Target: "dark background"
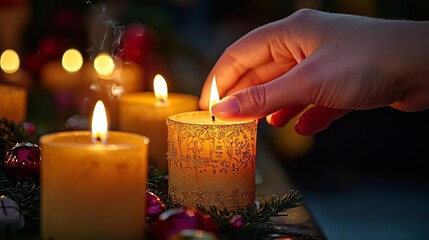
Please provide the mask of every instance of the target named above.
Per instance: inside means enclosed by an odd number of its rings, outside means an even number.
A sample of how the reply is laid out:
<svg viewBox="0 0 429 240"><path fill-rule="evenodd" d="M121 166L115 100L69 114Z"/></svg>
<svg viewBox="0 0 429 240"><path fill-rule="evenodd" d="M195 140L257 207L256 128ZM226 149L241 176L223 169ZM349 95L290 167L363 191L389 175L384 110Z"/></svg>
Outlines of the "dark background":
<svg viewBox="0 0 429 240"><path fill-rule="evenodd" d="M259 140L267 143L283 165L294 186L304 194L304 201L325 234L330 239L424 239L429 232L427 217L429 213L429 179L427 163L429 154L429 112L405 113L387 107L381 109L353 112L332 124L329 129L312 137L301 137L295 134L292 125L277 130L264 123L260 124ZM171 90L199 95L204 80L210 69L225 48L253 28L286 17L299 8L306 7L327 11L347 13L392 19L429 20L429 4L425 1L399 1L349 0L339 1L295 0L252 0L248 1L206 0L166 0L162 1L91 1L100 10L102 5L106 6L106 13L113 19L125 26L138 21L147 27L147 45L139 63L145 71L144 77L146 89L151 90L151 80L156 73L164 74ZM39 87L39 68L49 60L58 60L65 49L73 47L84 53L84 59L91 56L85 51L91 48L89 19L97 14L85 0L49 1L45 0L27 1L0 0L1 34L2 39L10 37L7 23L3 18L14 8L26 6L28 10L21 31L21 36L12 42L0 41L0 50L15 48L22 59L22 67L31 70L33 84L28 86L30 93L28 118L32 121L45 122L60 119L56 126L63 129L66 118L80 114L74 106L67 105L65 110L59 112L54 93ZM51 50L50 54L40 57L46 49ZM7 21L18 21L9 17Z"/></svg>

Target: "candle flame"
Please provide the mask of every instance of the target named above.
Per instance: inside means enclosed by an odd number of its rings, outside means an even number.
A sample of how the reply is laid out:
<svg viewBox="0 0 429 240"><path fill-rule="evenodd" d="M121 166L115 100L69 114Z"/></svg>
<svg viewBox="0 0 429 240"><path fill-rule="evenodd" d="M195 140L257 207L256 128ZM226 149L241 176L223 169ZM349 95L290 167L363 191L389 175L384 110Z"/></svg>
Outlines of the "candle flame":
<svg viewBox="0 0 429 240"><path fill-rule="evenodd" d="M113 59L107 54L105 53L100 53L94 60L94 68L99 75L103 77L107 77L111 75L113 73L115 66Z"/></svg>
<svg viewBox="0 0 429 240"><path fill-rule="evenodd" d="M98 100L95 106L93 114L92 123L92 131L91 138L93 143L105 143L107 138L107 131L108 127L106 111L103 102L100 100Z"/></svg>
<svg viewBox="0 0 429 240"><path fill-rule="evenodd" d="M216 80L216 76L214 76L212 81L210 97L209 108L211 116L213 116L212 111L212 106L220 101Z"/></svg>
<svg viewBox="0 0 429 240"><path fill-rule="evenodd" d="M62 65L65 70L69 72L75 72L81 69L83 63L83 59L81 54L78 50L74 49L69 49L63 54L62 59Z"/></svg>
<svg viewBox="0 0 429 240"><path fill-rule="evenodd" d="M159 74L157 74L154 79L154 91L156 99L160 102L165 104L168 100L168 91L167 84L164 78Z"/></svg>
<svg viewBox="0 0 429 240"><path fill-rule="evenodd" d="M0 66L3 71L10 74L16 72L19 68L20 64L20 60L18 55L15 50L8 49L3 52L0 57Z"/></svg>

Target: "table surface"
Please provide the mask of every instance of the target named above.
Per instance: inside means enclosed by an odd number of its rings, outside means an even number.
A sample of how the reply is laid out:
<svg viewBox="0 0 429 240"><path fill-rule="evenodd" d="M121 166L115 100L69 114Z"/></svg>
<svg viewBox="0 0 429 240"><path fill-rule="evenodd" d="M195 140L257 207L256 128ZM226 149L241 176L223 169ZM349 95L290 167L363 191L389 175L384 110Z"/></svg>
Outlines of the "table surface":
<svg viewBox="0 0 429 240"><path fill-rule="evenodd" d="M256 193L257 191L258 196L270 196L274 194L280 196L282 196L288 192L291 188L291 184L281 165L274 156L263 143L259 143L258 147L257 160ZM314 240L325 239L316 221L307 210L304 206L290 209L284 212L285 216L275 217L273 219L273 223L281 230L282 234L275 236L279 239L302 240Z"/></svg>

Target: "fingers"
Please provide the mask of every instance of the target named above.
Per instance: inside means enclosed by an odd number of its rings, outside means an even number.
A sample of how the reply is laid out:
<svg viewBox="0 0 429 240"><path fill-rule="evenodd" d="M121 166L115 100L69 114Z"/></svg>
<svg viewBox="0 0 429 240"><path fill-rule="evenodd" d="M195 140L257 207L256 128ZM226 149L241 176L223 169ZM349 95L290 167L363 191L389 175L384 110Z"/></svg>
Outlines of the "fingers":
<svg viewBox="0 0 429 240"><path fill-rule="evenodd" d="M342 117L348 113L353 110L338 109L320 106L316 106L303 113L295 125L295 131L301 135L308 136L313 135L328 128L332 122Z"/></svg>
<svg viewBox="0 0 429 240"><path fill-rule="evenodd" d="M286 125L291 119L297 115L303 110L306 108L306 105L291 105L293 106L288 106L281 109L272 114L267 116L266 119L268 123L275 127L282 127Z"/></svg>
<svg viewBox="0 0 429 240"><path fill-rule="evenodd" d="M284 50L285 46L275 46L273 45L284 44L284 40L273 40L276 38L283 38L281 28L279 22L274 22L256 29L247 34L226 49L213 68L207 78L202 90L200 101L200 107L203 109L207 109L211 83L214 75L216 75L218 89L220 96L224 96L239 80L244 75L251 69L256 69L261 66L274 62L273 51ZM264 73L256 73L261 79L257 81L266 81L267 77L262 77L267 72L261 69ZM290 57L290 61L294 61L288 50L281 54L286 58ZM268 66L276 68L273 64ZM278 75L278 70L273 71ZM286 65L289 63L286 60ZM287 72L287 69L282 71Z"/></svg>
<svg viewBox="0 0 429 240"><path fill-rule="evenodd" d="M259 85L270 81L279 77L296 65L295 61L291 62L286 65L280 65L275 62L270 62L261 66L251 69L244 74L236 83L236 84L229 88L225 95L227 96L249 87Z"/></svg>
<svg viewBox="0 0 429 240"><path fill-rule="evenodd" d="M233 94L223 99L218 103L213 106L212 111L215 116L224 120L235 121L253 119L263 117L275 112L287 106L296 105L303 105L314 104L319 94L325 94L322 90L323 81L328 75L324 69L323 61L319 61L315 53L316 57L311 56L307 58L293 68L288 72L276 79L260 85L250 87Z"/></svg>

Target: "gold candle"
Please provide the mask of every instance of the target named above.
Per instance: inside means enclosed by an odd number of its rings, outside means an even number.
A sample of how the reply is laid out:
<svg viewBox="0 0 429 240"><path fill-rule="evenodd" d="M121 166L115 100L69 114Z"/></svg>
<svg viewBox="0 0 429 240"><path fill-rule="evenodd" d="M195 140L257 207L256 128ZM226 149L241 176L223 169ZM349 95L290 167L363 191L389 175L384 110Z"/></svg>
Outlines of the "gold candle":
<svg viewBox="0 0 429 240"><path fill-rule="evenodd" d="M7 85L0 85L0 118L5 118L14 122L17 123L24 121L26 117L27 107L27 91L23 88L15 86Z"/></svg>
<svg viewBox="0 0 429 240"><path fill-rule="evenodd" d="M169 117L167 122L168 130L168 147L169 195L173 203L190 206L202 205L206 207L213 205L222 208L232 208L241 207L254 202L255 198L256 143L257 139L257 120L241 122L225 122L217 119L213 121L209 112L198 111L177 114Z"/></svg>
<svg viewBox="0 0 429 240"><path fill-rule="evenodd" d="M157 85L154 92L145 92L125 94L121 98L119 104L119 130L142 134L148 137L151 141L149 155L150 160L163 172L167 172L167 132L166 121L168 117L176 113L190 111L198 110L198 98L192 95L175 93L167 93L167 87L164 79L159 75L154 79L161 81L162 90L158 90ZM157 98L155 94L159 95Z"/></svg>
<svg viewBox="0 0 429 240"><path fill-rule="evenodd" d="M257 120L237 122L227 122L215 118L211 112L211 106L219 102L219 96L215 76L212 82L210 98L210 111L201 111L180 113L169 117L167 121L168 131L168 146L169 196L172 202L180 205L191 206L201 205L207 207L214 205L220 208L233 208L245 206L254 202L255 198L256 145L257 137Z"/></svg>
<svg viewBox="0 0 429 240"><path fill-rule="evenodd" d="M129 133L109 131L105 140L106 132L100 131L92 134L88 131L76 131L55 133L42 136L41 141L43 163L41 171L41 227L42 239L82 239L144 239L145 213L145 195L147 175L148 138L140 135ZM97 124L98 127L105 124Z"/></svg>

